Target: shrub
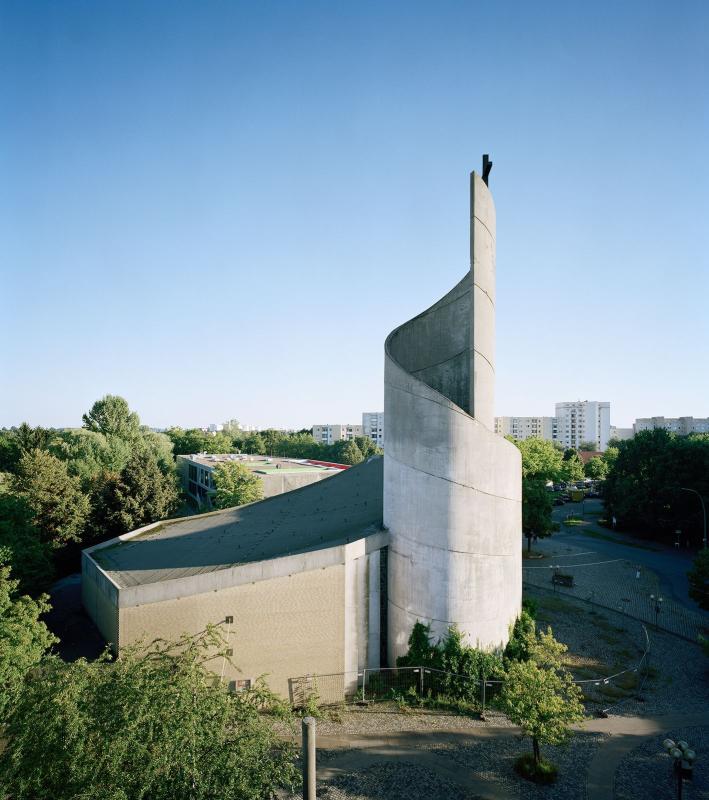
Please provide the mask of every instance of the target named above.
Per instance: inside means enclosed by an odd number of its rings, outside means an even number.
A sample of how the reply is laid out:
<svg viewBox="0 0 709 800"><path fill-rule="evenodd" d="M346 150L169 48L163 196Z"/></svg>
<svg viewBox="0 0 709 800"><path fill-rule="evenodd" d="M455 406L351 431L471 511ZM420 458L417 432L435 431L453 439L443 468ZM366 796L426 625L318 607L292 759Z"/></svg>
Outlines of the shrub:
<svg viewBox="0 0 709 800"><path fill-rule="evenodd" d="M553 783L557 780L558 771L557 767L550 762L543 760L538 763L536 763L533 755L528 753L519 757L514 763L515 772L522 777L535 783L548 785Z"/></svg>

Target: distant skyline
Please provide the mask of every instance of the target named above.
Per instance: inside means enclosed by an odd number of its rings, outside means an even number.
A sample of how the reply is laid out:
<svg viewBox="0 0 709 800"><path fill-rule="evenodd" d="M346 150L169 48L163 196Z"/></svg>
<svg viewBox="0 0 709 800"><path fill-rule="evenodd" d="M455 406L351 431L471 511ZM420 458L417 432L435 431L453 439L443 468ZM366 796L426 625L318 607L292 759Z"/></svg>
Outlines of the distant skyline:
<svg viewBox="0 0 709 800"><path fill-rule="evenodd" d="M553 415L557 400L609 400L612 425L628 428L637 416L709 416L709 156L709 7L704 2L486 3L166 2L2 0L0 7L0 260L4 331L0 355L0 425L80 426L82 413L106 393L123 395L149 427L206 425L236 418L246 425L300 428L323 422L357 422L362 412L383 409L383 342L390 330L433 303L468 270L468 174L487 152L494 162L490 182L497 208L497 416Z"/></svg>

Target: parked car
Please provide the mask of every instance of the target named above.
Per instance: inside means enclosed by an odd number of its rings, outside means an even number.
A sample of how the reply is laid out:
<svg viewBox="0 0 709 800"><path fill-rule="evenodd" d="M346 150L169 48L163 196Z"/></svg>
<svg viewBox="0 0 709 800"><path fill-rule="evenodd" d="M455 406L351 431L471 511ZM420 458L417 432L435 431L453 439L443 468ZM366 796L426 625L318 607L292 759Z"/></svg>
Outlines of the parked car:
<svg viewBox="0 0 709 800"><path fill-rule="evenodd" d="M565 502L561 497L556 497L553 502L554 507L555 506L562 506L566 503Z"/></svg>

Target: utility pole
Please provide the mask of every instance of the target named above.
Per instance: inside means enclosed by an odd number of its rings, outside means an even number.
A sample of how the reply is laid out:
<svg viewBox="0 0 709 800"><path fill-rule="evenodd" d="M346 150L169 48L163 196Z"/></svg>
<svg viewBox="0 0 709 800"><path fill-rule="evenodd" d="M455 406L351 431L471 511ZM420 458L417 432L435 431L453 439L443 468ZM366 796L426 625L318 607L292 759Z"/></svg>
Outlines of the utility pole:
<svg viewBox="0 0 709 800"><path fill-rule="evenodd" d="M309 716L302 719L302 744L303 774L303 800L316 800L316 719Z"/></svg>

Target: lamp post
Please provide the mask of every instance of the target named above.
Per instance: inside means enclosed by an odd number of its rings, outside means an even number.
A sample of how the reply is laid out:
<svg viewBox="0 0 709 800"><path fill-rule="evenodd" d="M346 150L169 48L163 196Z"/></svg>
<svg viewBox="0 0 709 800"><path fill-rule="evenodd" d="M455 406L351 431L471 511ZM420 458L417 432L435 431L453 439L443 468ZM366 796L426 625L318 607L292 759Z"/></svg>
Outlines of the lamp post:
<svg viewBox="0 0 709 800"><path fill-rule="evenodd" d="M693 763L696 758L696 754L685 740L681 740L676 743L670 738L664 740L662 744L664 749L673 759L673 769L677 782L677 799L681 800L683 780L686 778L692 780Z"/></svg>
<svg viewBox="0 0 709 800"><path fill-rule="evenodd" d="M652 593L650 596L651 607L654 612L654 619L655 629L659 628L658 627L658 618L661 611L661 605L663 601L663 596L656 596Z"/></svg>
<svg viewBox="0 0 709 800"><path fill-rule="evenodd" d="M699 498L701 503L703 514L703 548L706 549L707 547L707 521L706 508L705 504L704 499L700 493L696 490L689 488L684 487L680 487L680 490L690 492L696 494Z"/></svg>

